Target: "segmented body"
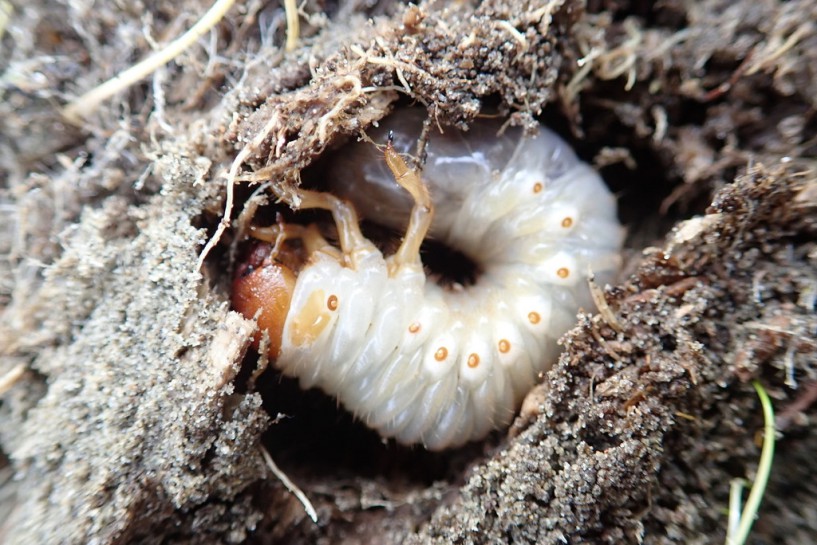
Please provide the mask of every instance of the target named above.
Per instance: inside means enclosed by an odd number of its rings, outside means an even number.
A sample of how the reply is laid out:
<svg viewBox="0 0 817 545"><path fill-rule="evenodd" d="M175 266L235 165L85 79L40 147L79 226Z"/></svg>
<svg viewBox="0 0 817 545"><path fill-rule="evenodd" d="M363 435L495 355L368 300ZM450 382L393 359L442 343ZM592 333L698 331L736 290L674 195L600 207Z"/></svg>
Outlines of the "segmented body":
<svg viewBox="0 0 817 545"><path fill-rule="evenodd" d="M343 155L330 169L335 191L349 199L367 219L408 231L399 250L388 258L358 232L354 208L334 198L317 206L333 210L341 239L340 251L314 233L302 235L311 256L294 281L289 308L280 331L280 342L272 352L278 369L298 378L304 388L317 386L338 397L345 407L384 436L437 449L461 445L509 423L523 396L558 357L557 339L574 323L578 307L592 308L586 277L590 271L602 277L616 272L623 232L617 221L615 200L596 172L580 160L560 137L542 127L537 136L528 139L513 129L498 137L499 123L482 122L470 133L432 134L421 178L391 149L383 160L371 144L358 144L356 150ZM418 247L427 234L431 235L470 257L481 270L474 284L466 287L441 287L426 276ZM417 140L421 118L411 111L391 117L385 127L397 130L396 147L406 149ZM234 306L251 317L263 305L246 303L258 290L250 276L235 281ZM436 214L427 198L430 191Z"/></svg>

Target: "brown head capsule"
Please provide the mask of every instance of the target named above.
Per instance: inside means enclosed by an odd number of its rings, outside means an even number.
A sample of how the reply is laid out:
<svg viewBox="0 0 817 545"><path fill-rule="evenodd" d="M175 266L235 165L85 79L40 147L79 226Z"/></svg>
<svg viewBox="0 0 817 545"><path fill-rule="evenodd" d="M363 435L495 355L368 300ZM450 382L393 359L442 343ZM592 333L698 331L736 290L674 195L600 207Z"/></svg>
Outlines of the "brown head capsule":
<svg viewBox="0 0 817 545"><path fill-rule="evenodd" d="M270 342L268 353L273 359L280 353L283 330L289 310L296 279L295 274L287 267L281 264L267 261L257 267L245 266L233 281L231 299L233 308L250 320L257 316L258 330L253 343L256 350L261 340L263 331L268 331Z"/></svg>

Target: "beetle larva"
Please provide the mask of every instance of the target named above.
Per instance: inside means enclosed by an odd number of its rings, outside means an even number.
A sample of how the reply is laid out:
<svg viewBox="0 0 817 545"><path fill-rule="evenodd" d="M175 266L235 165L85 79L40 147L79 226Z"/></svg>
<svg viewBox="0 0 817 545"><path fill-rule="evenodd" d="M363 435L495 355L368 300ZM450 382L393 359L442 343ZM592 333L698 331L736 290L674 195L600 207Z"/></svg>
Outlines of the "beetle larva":
<svg viewBox="0 0 817 545"><path fill-rule="evenodd" d="M340 249L327 242L314 226L284 225L254 229L254 236L280 246L284 239L300 238L308 259L298 272L281 263L273 250L259 257L233 281L233 306L270 334L270 355L283 373L299 378L303 388L316 386L338 397L344 406L380 434L407 444L420 443L433 450L457 446L483 437L492 429L507 425L525 394L558 357L557 339L573 325L578 307L592 308L587 282L588 272L604 277L617 271L623 231L617 220L615 200L596 172L578 159L565 142L544 127L532 138L512 128L499 135L500 122L478 121L469 132L432 133L422 175L409 167L396 150L406 151L418 138L422 115L410 110L390 116L384 128L371 134L378 138L390 127L395 133L395 147L387 146L384 159L371 144L357 144L330 166L333 189L352 203L331 194L299 190L300 207L331 210L338 232ZM420 256L420 245L428 234L471 258L481 270L473 285L444 287L427 278ZM356 209L375 222L405 230L405 236L395 254L386 257L360 232Z"/></svg>

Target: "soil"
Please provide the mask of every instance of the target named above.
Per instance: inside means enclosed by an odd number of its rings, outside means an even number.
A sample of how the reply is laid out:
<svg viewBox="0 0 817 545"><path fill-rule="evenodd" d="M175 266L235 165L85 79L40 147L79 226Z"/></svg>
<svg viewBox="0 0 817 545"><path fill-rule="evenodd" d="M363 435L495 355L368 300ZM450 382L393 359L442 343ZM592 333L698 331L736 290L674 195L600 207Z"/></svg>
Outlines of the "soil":
<svg viewBox="0 0 817 545"><path fill-rule="evenodd" d="M817 531L815 400L817 395L817 5L812 0L663 2L592 0L449 2L307 1L301 4L298 46L285 51L287 26L283 3L251 0L232 7L217 25L170 63L83 114L77 126L64 118L64 106L177 37L211 7L202 1L99 3L0 0L0 529L3 543L725 543L731 482L756 476L764 419L752 381L762 384L776 408L777 443L771 476L749 543L812 544ZM248 216L290 213L241 180L255 176L287 187L333 175L323 160L391 111L412 104L423 106L438 124L463 131L477 115L498 115L532 130L540 119L571 141L620 197L620 215L629 232L621 277L563 339L564 355L527 399L512 429L454 451L432 453L383 441L321 392L303 392L271 370L256 376L264 362L249 347L254 325L229 309L230 278ZM310 519L293 485L312 503L317 522Z"/></svg>

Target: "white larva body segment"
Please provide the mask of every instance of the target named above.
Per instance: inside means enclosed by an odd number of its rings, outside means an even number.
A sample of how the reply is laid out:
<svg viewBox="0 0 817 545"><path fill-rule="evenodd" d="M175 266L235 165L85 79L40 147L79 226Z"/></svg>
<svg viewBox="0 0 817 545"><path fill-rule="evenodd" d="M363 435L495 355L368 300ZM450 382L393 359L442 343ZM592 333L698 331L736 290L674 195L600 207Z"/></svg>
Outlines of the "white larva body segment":
<svg viewBox="0 0 817 545"><path fill-rule="evenodd" d="M586 281L591 270L602 282L617 271L623 232L617 221L615 200L596 172L580 161L563 140L543 127L536 137L528 138L512 127L498 137L501 122L480 122L466 135L452 130L431 136L421 180L429 189L436 210L429 234L477 262L481 271L474 285L456 289L442 288L426 277L418 256L413 262L399 262L395 256L386 258L368 242L341 262L331 253L312 255L297 278L276 364L286 374L299 378L303 387L317 386L332 394L365 423L403 443L421 443L431 450L452 447L483 437L489 430L507 425L525 394L553 363L559 352L557 340L574 322L578 308L593 309ZM328 172L335 193L349 200L363 217L404 232L414 203L408 192L399 186L374 145L358 144L334 162ZM395 130L394 147L409 152L418 137L423 114L412 110L391 116L373 138L383 139L387 129Z"/></svg>

